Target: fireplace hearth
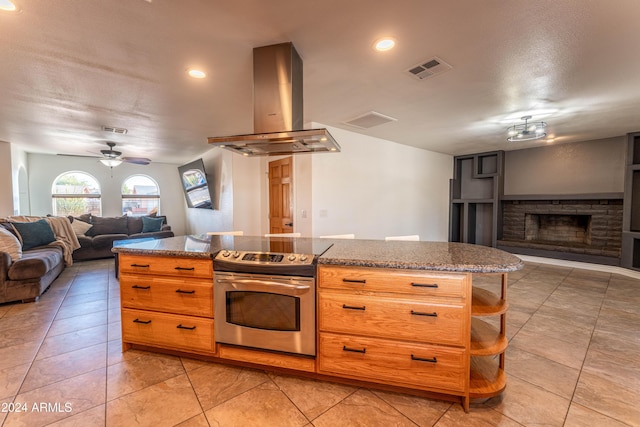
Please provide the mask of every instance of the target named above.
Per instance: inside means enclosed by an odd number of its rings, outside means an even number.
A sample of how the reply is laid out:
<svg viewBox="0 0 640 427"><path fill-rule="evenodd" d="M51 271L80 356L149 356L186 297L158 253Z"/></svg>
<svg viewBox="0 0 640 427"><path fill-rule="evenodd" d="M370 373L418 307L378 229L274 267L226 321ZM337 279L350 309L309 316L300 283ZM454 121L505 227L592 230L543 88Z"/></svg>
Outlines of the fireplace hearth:
<svg viewBox="0 0 640 427"><path fill-rule="evenodd" d="M498 241L498 247L515 253L606 264L619 265L621 251L623 199L561 200L551 198L541 199L531 200L502 200L502 234Z"/></svg>

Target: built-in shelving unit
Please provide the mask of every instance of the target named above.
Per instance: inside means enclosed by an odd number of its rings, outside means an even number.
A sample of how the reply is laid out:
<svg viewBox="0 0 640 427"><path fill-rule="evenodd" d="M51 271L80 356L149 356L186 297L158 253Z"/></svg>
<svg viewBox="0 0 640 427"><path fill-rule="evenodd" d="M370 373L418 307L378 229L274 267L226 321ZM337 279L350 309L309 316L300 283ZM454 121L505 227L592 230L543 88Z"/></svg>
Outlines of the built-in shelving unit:
<svg viewBox="0 0 640 427"><path fill-rule="evenodd" d="M500 199L503 193L504 157L504 151L490 152L454 157L454 177L450 183L450 206L449 241L478 244L495 247L500 229Z"/></svg>
<svg viewBox="0 0 640 427"><path fill-rule="evenodd" d="M506 296L508 279L506 274L500 274L500 283L492 286L500 287L494 291L473 286L471 311L470 378L469 395L470 399L479 398L488 398L500 394L506 386L505 363L505 352L508 345L508 340L506 336L506 313L508 309L508 305ZM482 318L495 317L496 315L500 319L497 327Z"/></svg>
<svg viewBox="0 0 640 427"><path fill-rule="evenodd" d="M621 263L623 267L640 270L640 132L628 134L628 141L627 162L625 180L622 245L622 255Z"/></svg>

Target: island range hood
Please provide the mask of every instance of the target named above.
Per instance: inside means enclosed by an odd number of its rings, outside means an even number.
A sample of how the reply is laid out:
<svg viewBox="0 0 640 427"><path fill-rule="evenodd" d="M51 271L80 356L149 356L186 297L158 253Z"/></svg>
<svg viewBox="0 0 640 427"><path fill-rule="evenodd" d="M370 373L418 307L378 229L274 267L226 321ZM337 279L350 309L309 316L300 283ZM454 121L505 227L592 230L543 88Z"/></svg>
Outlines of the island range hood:
<svg viewBox="0 0 640 427"><path fill-rule="evenodd" d="M276 44L253 49L254 101L254 134L217 137L208 137L208 143L247 156L269 156L319 152L338 152L341 148L326 129L302 130L303 116L302 75L302 61L292 43Z"/></svg>

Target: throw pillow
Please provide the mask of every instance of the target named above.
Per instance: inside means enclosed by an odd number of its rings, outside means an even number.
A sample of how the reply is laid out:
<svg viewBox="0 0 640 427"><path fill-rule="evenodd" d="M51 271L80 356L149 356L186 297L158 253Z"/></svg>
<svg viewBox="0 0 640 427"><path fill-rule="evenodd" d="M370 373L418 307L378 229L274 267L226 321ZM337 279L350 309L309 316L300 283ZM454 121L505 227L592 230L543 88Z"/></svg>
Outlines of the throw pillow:
<svg viewBox="0 0 640 427"><path fill-rule="evenodd" d="M90 228L92 228L92 224L89 224L80 220L76 219L71 224L71 226L76 236L86 235L85 234Z"/></svg>
<svg viewBox="0 0 640 427"><path fill-rule="evenodd" d="M92 216L91 221L93 227L84 234L91 237L99 235L112 234L128 234L127 216L117 217L100 217Z"/></svg>
<svg viewBox="0 0 640 427"><path fill-rule="evenodd" d="M16 261L22 257L22 247L17 237L13 234L3 227L0 227L0 251L9 253L12 261Z"/></svg>
<svg viewBox="0 0 640 427"><path fill-rule="evenodd" d="M25 251L40 246L46 245L56 240L50 225L45 219L42 219L34 222L12 222L13 226L21 237L22 243L22 250Z"/></svg>
<svg viewBox="0 0 640 427"><path fill-rule="evenodd" d="M143 226L142 233L157 232L161 231L163 223L163 218L142 217Z"/></svg>

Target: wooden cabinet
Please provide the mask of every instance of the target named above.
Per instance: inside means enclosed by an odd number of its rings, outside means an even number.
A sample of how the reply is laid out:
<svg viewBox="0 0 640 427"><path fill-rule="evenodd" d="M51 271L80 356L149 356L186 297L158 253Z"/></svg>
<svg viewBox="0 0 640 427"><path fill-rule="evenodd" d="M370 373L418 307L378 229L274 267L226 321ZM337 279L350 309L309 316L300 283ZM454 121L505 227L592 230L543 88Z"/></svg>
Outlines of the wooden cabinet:
<svg viewBox="0 0 640 427"><path fill-rule="evenodd" d="M461 396L464 409L468 410L470 367L470 346L471 274L426 272L412 270L330 266L320 266L318 270L318 323L319 335L318 373Z"/></svg>
<svg viewBox="0 0 640 427"><path fill-rule="evenodd" d="M130 344L138 344L207 355L215 355L213 303L213 277L212 260L204 259L120 254L119 262L122 317L122 331L123 349Z"/></svg>
<svg viewBox="0 0 640 427"><path fill-rule="evenodd" d="M470 398L487 398L501 393L506 385L504 353L506 349L507 274L474 275L470 273L325 265L318 266L317 285L317 357L313 358L215 343L214 330L212 261L193 258L120 254L120 277L123 350L135 344L204 356L223 363L238 362L299 372L325 379L332 377L347 381L363 381L389 387L400 387L458 397L467 412ZM471 283L477 276L480 287Z"/></svg>

